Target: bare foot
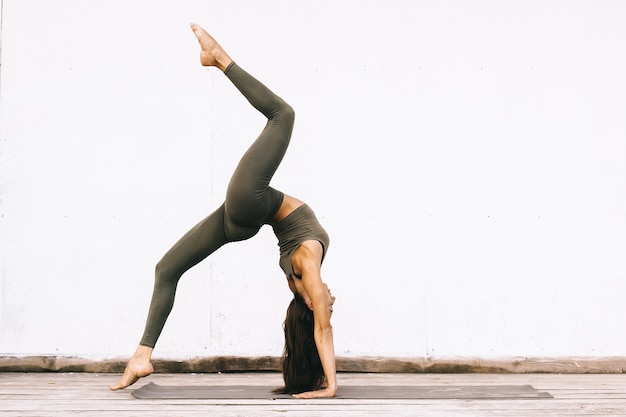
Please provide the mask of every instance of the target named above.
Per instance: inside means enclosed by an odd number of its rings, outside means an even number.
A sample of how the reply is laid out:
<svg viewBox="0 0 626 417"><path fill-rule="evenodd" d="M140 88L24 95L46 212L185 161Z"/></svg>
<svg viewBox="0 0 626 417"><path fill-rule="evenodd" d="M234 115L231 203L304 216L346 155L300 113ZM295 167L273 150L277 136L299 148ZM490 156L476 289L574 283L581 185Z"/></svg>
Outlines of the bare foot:
<svg viewBox="0 0 626 417"><path fill-rule="evenodd" d="M140 346L134 356L129 361L122 376L117 383L110 386L110 390L117 390L125 388L135 383L140 378L150 375L153 371L153 367L150 360L150 356L152 349ZM148 356L144 355L148 352Z"/></svg>
<svg viewBox="0 0 626 417"><path fill-rule="evenodd" d="M224 71L228 65L232 62L232 60L220 45L216 42L214 38L210 35L201 27L194 23L190 24L192 30L196 36L201 47L200 57L200 61L203 66L215 66Z"/></svg>

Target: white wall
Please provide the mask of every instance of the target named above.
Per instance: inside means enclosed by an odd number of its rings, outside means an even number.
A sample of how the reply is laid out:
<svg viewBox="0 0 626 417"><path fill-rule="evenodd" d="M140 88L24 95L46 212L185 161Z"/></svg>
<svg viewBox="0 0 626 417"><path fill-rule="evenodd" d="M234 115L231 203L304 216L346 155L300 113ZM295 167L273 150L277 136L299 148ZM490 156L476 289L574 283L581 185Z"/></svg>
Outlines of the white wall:
<svg viewBox="0 0 626 417"><path fill-rule="evenodd" d="M199 67L196 42L187 25L192 19L208 28L239 63L293 105L298 115L292 146L272 185L309 202L333 240L323 273L337 298L334 321L337 354L427 357L612 356L626 353L626 313L622 297L626 288L626 65L626 4L620 1L288 1L163 1L3 0L0 157L0 355L48 354L105 357L131 354L141 335L151 294L154 264L178 237L220 204L232 169L264 123L220 73ZM184 276L179 288L176 305L157 347L158 356L180 358L201 355L279 355L282 347L282 319L290 295L278 265L276 241L269 227L252 240L228 246Z"/></svg>

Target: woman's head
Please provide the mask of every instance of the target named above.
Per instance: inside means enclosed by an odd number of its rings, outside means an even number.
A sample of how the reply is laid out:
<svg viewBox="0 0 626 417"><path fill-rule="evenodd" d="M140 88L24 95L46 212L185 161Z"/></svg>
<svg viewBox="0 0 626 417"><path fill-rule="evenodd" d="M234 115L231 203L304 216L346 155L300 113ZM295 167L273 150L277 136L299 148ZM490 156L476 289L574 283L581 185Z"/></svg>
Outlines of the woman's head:
<svg viewBox="0 0 626 417"><path fill-rule="evenodd" d="M302 297L296 292L287 310L286 317L284 323L285 343L283 355L283 377L285 386L275 391L279 393L291 394L320 389L324 383L324 373L314 339L314 324L313 313Z"/></svg>

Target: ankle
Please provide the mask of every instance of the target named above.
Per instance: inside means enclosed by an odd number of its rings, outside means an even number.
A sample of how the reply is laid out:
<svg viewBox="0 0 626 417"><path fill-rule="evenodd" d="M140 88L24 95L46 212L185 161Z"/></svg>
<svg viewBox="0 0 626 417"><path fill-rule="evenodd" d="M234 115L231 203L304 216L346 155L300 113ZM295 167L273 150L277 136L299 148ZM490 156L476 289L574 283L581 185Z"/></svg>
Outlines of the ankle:
<svg viewBox="0 0 626 417"><path fill-rule="evenodd" d="M222 53L224 54L218 58L216 58L216 67L220 69L223 73L233 61L226 53Z"/></svg>
<svg viewBox="0 0 626 417"><path fill-rule="evenodd" d="M135 359L139 359L146 360L150 361L152 355L153 349L153 348L146 346L140 344L133 355L134 360Z"/></svg>

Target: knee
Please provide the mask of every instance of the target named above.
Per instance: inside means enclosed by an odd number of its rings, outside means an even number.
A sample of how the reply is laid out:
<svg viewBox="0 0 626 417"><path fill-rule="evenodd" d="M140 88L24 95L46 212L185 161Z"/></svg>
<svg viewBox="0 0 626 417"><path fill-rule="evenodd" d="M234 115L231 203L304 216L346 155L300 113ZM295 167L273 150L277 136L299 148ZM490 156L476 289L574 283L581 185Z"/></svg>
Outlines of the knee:
<svg viewBox="0 0 626 417"><path fill-rule="evenodd" d="M280 104L273 114L271 118L279 119L283 122L293 124L295 117L295 110L287 103L281 100Z"/></svg>
<svg viewBox="0 0 626 417"><path fill-rule="evenodd" d="M175 283L177 280L177 275L175 270L171 266L169 261L168 263L167 257L163 257L155 266L155 285L161 285L171 283Z"/></svg>
<svg viewBox="0 0 626 417"><path fill-rule="evenodd" d="M289 120L292 124L294 122L295 118L295 110L289 104L285 103L284 109L282 110L284 114L285 119Z"/></svg>

